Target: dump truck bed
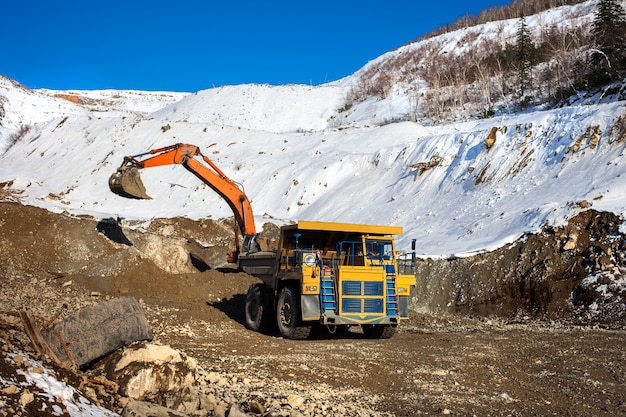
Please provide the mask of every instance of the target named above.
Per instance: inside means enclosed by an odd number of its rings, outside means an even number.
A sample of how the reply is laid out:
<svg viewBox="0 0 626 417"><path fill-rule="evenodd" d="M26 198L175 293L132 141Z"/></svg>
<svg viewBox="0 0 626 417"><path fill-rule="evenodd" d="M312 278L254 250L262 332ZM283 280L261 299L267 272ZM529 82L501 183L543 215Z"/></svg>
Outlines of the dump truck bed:
<svg viewBox="0 0 626 417"><path fill-rule="evenodd" d="M331 222L307 221L300 220L296 224L283 226L282 230L298 230L317 231L340 232L376 235L398 235L402 234L402 227L398 226L390 226L362 224Z"/></svg>

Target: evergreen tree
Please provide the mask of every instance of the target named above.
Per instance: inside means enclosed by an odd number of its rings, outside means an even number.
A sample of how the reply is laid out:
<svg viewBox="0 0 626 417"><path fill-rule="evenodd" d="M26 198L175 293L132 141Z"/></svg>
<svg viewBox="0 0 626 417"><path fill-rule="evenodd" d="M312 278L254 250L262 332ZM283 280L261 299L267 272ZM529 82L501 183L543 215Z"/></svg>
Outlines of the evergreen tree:
<svg viewBox="0 0 626 417"><path fill-rule="evenodd" d="M600 51L593 54L593 60L595 64L601 64L614 70L626 68L626 14L619 0L600 0L595 15L592 27L592 33L595 39L596 46Z"/></svg>
<svg viewBox="0 0 626 417"><path fill-rule="evenodd" d="M532 88L532 64L534 53L534 47L528 29L525 17L522 17L519 22L516 42L517 40L516 50L520 92L522 98L523 98L528 88Z"/></svg>

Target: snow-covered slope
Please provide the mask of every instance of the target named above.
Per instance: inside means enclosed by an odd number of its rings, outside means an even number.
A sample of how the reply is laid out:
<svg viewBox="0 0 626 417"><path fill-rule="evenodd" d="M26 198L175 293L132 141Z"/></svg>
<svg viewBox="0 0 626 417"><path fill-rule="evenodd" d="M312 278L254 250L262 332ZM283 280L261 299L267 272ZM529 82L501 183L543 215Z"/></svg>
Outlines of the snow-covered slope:
<svg viewBox="0 0 626 417"><path fill-rule="evenodd" d="M153 201L126 200L108 191L108 178L122 162L123 157L180 142L198 145L229 177L241 183L252 202L259 225L266 220L289 221L301 219L399 225L405 229L400 245L406 248L414 238L421 256L461 256L502 246L526 232L538 230L546 224L560 225L584 206L626 215L626 167L623 162L626 143L626 110L623 102L614 100L605 104L577 105L546 111L535 110L488 119L434 126L416 122L388 123L390 118L412 111L410 101L393 95L384 100L368 99L345 111L344 100L357 77L323 87L246 85L208 89L194 94L125 92L65 92L31 91L1 77L0 185L20 193L23 202L59 211L103 217L117 216L135 219L176 216L221 218L231 216L229 205L180 166L143 169L142 176ZM57 97L61 94L82 96L78 105ZM485 140L493 128L496 143L488 148ZM20 137L13 136L20 126L30 127ZM483 30L498 28L497 21ZM456 31L460 40L465 31Z"/></svg>
<svg viewBox="0 0 626 417"><path fill-rule="evenodd" d="M0 151L2 151L4 143L10 135L16 132L20 127L43 122L60 117L79 115L87 116L89 114L87 110L68 101L38 92L27 89L16 82L0 75Z"/></svg>
<svg viewBox="0 0 626 417"><path fill-rule="evenodd" d="M560 224L577 210L577 203L586 200L596 208L626 214L626 167L623 163L625 142L623 132L613 128L626 120L623 103L575 107L437 127L427 127L408 122L368 128L305 132L277 133L184 120L175 122L154 118L95 118L79 115L39 125L0 157L0 182L10 181L13 189L23 190L24 202L60 211L132 218L148 218L165 216L224 217L231 215L228 205L184 169L174 166L145 169L142 175L153 201L125 200L109 192L107 181L125 156L179 142L197 144L227 175L241 183L252 202L259 223L265 216L285 220L305 219L403 225L405 232L403 244L416 237L421 254L431 256L460 254L493 248L511 241L524 232L541 228L545 223ZM493 126L499 127L495 145L488 150L484 142ZM419 164L433 160L438 163L420 174ZM181 105L181 113L194 111Z"/></svg>
<svg viewBox="0 0 626 417"><path fill-rule="evenodd" d="M43 89L37 90L31 90L10 79L0 75L0 153L6 148L9 143L16 140L16 136L22 134L25 129L37 124L41 124L56 119L75 116L96 118L107 117L141 117L182 99L190 93L165 92L151 92L120 90L105 90L95 91L73 90L60 91Z"/></svg>
<svg viewBox="0 0 626 417"><path fill-rule="evenodd" d="M369 124L381 124L402 120L417 120L424 124L436 124L435 120L425 119L424 114L433 113L423 109L433 105L427 99L439 98L448 113L445 120L465 120L473 118L488 106L496 113L510 113L510 99L492 92L487 99L483 92L490 89L488 85L470 85L464 93L458 88L440 88L438 93L429 95L434 89L421 78L424 72L437 73L441 78L446 78L445 60L438 59L445 56L449 60L463 56L465 65L470 66L493 53L494 49L516 44L520 22L518 18L497 21L471 26L407 44L373 59L352 75L330 84L352 89L356 97L370 85L380 83L383 87L373 90L376 98L370 97L364 101L358 100L338 116L343 125L363 126ZM591 0L581 3L552 8L525 18L529 35L538 46L552 30L569 30L573 32L577 28L591 27L598 0ZM537 102L546 101L545 93L555 86L544 86L542 93L535 92ZM508 83L504 79L492 79L491 83L502 86ZM539 78L546 67L538 66L535 77ZM482 96L482 100L473 101L463 96ZM553 60L550 66L563 65ZM464 101L458 110L455 105ZM478 66L467 70L479 70ZM442 79L439 83L448 84ZM390 84L389 91L384 87Z"/></svg>
<svg viewBox="0 0 626 417"><path fill-rule="evenodd" d="M69 90L61 91L41 89L38 92L51 96L77 102L83 107L93 112L100 117L120 116L138 113L142 115L156 111L170 104L177 102L190 94L188 93L123 90L98 90L94 91L86 90Z"/></svg>
<svg viewBox="0 0 626 417"><path fill-rule="evenodd" d="M265 85L242 85L238 86L228 86L201 91L150 115L163 121L187 121L191 123L202 123L227 126L235 126L247 129L279 133L283 132L310 131L322 130L328 127L329 121L339 107L343 104L347 88L329 86L315 87L300 85L275 86Z"/></svg>

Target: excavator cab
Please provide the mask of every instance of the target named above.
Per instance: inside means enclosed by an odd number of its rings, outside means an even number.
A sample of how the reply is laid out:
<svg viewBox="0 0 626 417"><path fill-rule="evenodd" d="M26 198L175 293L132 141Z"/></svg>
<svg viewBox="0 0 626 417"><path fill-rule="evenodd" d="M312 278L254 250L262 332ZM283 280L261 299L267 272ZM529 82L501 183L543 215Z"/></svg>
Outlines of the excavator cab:
<svg viewBox="0 0 626 417"><path fill-rule="evenodd" d="M141 199L152 199L146 192L146 190L140 176L139 169L135 166L125 159L125 161L109 179L109 186L111 191L116 194L126 198Z"/></svg>

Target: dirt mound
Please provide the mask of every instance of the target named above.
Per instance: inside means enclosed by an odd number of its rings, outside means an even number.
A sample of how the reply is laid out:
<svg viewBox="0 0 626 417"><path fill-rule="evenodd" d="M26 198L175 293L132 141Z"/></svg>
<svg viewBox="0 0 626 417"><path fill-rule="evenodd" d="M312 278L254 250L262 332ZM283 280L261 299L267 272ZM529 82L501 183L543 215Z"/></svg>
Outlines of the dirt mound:
<svg viewBox="0 0 626 417"><path fill-rule="evenodd" d="M218 283L226 281L224 273L229 270L225 255L232 248L233 232L230 222L206 221L193 222L187 219L157 219L146 228L117 219L105 219L99 220L87 217L74 217L56 214L38 208L12 203L1 203L0 208L0 250L3 254L4 273L3 278L29 277L41 280L53 280L61 286L70 281L83 285L93 291L111 295L131 295L152 300L162 298L164 291L173 298L182 301L197 300L205 281L209 282L207 290L217 294ZM180 275L180 282L188 281L187 285L178 286L166 284L168 274ZM236 276L249 283L248 275L229 274L229 281L237 282Z"/></svg>

